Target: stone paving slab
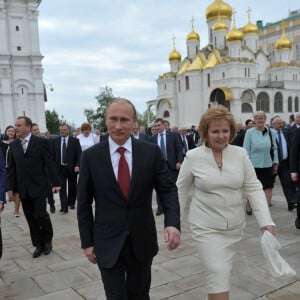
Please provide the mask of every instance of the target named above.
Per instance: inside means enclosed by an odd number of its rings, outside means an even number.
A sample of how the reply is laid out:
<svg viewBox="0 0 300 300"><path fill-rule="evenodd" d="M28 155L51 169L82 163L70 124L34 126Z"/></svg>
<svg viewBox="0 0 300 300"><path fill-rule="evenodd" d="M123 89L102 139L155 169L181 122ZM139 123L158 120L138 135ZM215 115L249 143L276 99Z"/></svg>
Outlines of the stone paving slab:
<svg viewBox="0 0 300 300"><path fill-rule="evenodd" d="M84 299L89 300L105 300L105 295L98 267L88 262L80 248L80 243L77 226L76 211L71 210L65 216L59 213L59 202L56 195L56 214L51 214L54 230L53 250L51 254L34 259L32 257L33 248L31 244L27 224L21 210L21 218L15 218L13 214L13 203L9 201L2 215L2 226L4 242L4 253L0 263L0 299L21 300L33 299L38 300ZM269 273L260 246L260 233L254 216L246 216L247 223L243 240L236 246L237 254L234 258L231 281L231 300L252 300L256 299L279 300L300 300L300 231L293 227L296 215L295 211L289 212L279 184L276 184L273 193L273 205L270 210L277 227L277 236L282 246L280 253L297 272L296 276L284 279L274 279ZM154 258L152 272L152 282L150 294L152 300L200 300L206 300L206 292L203 265L197 251L196 244L190 235L186 210L182 225L182 243L178 250L170 252L166 249L163 236L163 216L156 217L160 250L158 255Z"/></svg>

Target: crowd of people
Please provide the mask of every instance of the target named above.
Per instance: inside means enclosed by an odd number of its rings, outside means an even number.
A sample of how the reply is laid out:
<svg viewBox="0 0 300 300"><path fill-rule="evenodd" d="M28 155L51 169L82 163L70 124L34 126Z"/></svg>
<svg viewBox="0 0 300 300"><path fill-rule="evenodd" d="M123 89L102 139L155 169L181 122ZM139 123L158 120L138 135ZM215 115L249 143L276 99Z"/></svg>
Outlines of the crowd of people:
<svg viewBox="0 0 300 300"><path fill-rule="evenodd" d="M97 129L94 133L90 124L84 123L73 133L67 124L60 124L58 136L40 133L39 126L26 116L17 117L15 124L6 127L0 143L0 214L6 202L5 190L9 201L14 201L14 216L20 217L20 202L29 228L32 244L35 248L33 258L50 254L52 250L53 229L50 216L47 210L47 200L52 214L56 211L53 193L59 193L60 213L64 215L77 206L77 216L82 249L90 262L98 265L107 299L149 299L152 260L158 251L157 235L152 207L152 194L155 189L157 204L156 216L164 215L164 241L171 252L180 245L180 222L190 197L189 218L190 229L205 267L208 300L228 300L230 287L229 280L233 256L235 252L233 245L242 239L246 213L255 216L261 232L268 231L275 236L275 226L268 208L272 206L272 191L277 174L287 202L288 211L298 210L295 225L300 230L299 182L300 162L300 113L295 114L294 121L285 125L280 116L274 116L268 126L266 115L263 111L254 112L253 118L246 121L243 127L224 106L219 105L208 109L200 118L198 129L194 126L187 128L170 127L170 122L158 117L148 129L138 125L137 113L133 104L127 99L118 98L109 104L105 116L107 131L104 135Z"/></svg>

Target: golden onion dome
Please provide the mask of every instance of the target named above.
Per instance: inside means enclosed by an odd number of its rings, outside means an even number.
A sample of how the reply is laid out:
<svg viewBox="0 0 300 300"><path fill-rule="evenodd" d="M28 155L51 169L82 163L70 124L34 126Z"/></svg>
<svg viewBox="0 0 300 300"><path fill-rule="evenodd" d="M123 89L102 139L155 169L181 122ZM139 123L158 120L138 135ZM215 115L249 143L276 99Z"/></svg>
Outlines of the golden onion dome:
<svg viewBox="0 0 300 300"><path fill-rule="evenodd" d="M243 32L245 35L248 34L254 34L252 33L258 34L259 32L259 31L258 27L254 24L250 22L250 19L248 23L248 24L243 27Z"/></svg>
<svg viewBox="0 0 300 300"><path fill-rule="evenodd" d="M276 48L277 50L290 49L292 48L292 41L288 38L286 37L285 33L284 29L281 37L279 40L277 40L276 44Z"/></svg>
<svg viewBox="0 0 300 300"><path fill-rule="evenodd" d="M212 27L213 32L214 31L223 30L228 30L228 27L227 26L223 21L219 20L219 21L215 23Z"/></svg>
<svg viewBox="0 0 300 300"><path fill-rule="evenodd" d="M217 19L220 14L221 19L222 18L226 18L230 19L232 16L232 7L228 4L222 0L215 0L212 4L207 7L206 12L206 17L207 21L214 20L212 19Z"/></svg>
<svg viewBox="0 0 300 300"><path fill-rule="evenodd" d="M192 40L198 40L199 42L200 38L200 37L198 33L194 31L194 28L192 28L192 31L187 35L186 39L187 41Z"/></svg>
<svg viewBox="0 0 300 300"><path fill-rule="evenodd" d="M180 62L181 60L181 54L176 50L175 45L172 52L170 52L169 57L169 62Z"/></svg>
<svg viewBox="0 0 300 300"><path fill-rule="evenodd" d="M235 24L235 20L234 23L232 30L226 35L226 41L229 43L233 42L242 41L243 39L243 33L242 31L237 29Z"/></svg>

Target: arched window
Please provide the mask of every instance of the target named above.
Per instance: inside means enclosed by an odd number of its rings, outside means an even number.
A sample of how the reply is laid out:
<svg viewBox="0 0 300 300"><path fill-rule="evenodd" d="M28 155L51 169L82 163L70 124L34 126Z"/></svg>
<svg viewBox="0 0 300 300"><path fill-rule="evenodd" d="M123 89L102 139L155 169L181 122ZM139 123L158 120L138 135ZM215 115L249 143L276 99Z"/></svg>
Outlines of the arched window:
<svg viewBox="0 0 300 300"><path fill-rule="evenodd" d="M279 92L278 91L275 95L274 100L274 113L279 113L283 112L283 97L281 93Z"/></svg>
<svg viewBox="0 0 300 300"><path fill-rule="evenodd" d="M165 118L169 118L170 116L169 111L164 111L163 116Z"/></svg>
<svg viewBox="0 0 300 300"><path fill-rule="evenodd" d="M288 112L293 112L292 103L292 97L288 97Z"/></svg>
<svg viewBox="0 0 300 300"><path fill-rule="evenodd" d="M262 92L258 94L256 102L256 111L261 110L265 112L270 112L270 103L268 94L264 92Z"/></svg>
<svg viewBox="0 0 300 300"><path fill-rule="evenodd" d="M297 97L295 97L294 102L294 110L295 112L299 112L299 98Z"/></svg>
<svg viewBox="0 0 300 300"><path fill-rule="evenodd" d="M252 113L253 111L251 104L247 103L242 103L242 108L241 106L242 110L242 113Z"/></svg>

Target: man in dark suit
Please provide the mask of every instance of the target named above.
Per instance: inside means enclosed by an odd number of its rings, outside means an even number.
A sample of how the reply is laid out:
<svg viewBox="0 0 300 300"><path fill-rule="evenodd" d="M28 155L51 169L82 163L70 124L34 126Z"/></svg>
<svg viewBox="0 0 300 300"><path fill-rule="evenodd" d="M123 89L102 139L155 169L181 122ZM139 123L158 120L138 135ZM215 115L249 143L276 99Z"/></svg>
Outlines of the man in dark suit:
<svg viewBox="0 0 300 300"><path fill-rule="evenodd" d="M187 151L188 151L196 147L195 142L194 144L193 136L188 134L187 133L187 129L185 127L181 127L179 130L180 138L182 142L183 152L183 156L185 157Z"/></svg>
<svg viewBox="0 0 300 300"><path fill-rule="evenodd" d="M59 128L60 132L60 136L53 141L53 148L54 158L60 178L61 186L60 194L61 207L60 211L64 214L68 213L68 208L75 209L76 196L77 182L77 176L80 170L80 163L82 150L78 139L70 136L69 128L67 124L62 124ZM66 191L68 186L68 192Z"/></svg>
<svg viewBox="0 0 300 300"><path fill-rule="evenodd" d="M60 189L60 184L59 179L48 140L44 138L38 137L31 134L32 122L30 118L23 116L17 118L15 126L16 132L18 139L14 141L10 144L10 157L8 165L7 188L10 199L13 199L13 191L16 190L19 192L24 213L29 226L32 243L36 248L33 254L34 258L39 257L43 251L46 256L52 251L52 244L53 230L49 214L47 212L46 207L47 177L48 173L52 184L52 191L57 193ZM46 175L46 168L48 172Z"/></svg>
<svg viewBox="0 0 300 300"><path fill-rule="evenodd" d="M137 122L132 131L132 134L134 138L146 141L148 141L150 137L149 135L145 133L141 133L139 130L139 126Z"/></svg>
<svg viewBox="0 0 300 300"><path fill-rule="evenodd" d="M153 258L158 252L157 234L152 209L152 191L154 187L160 195L165 212L165 224L164 237L169 251L174 249L180 244L180 212L176 185L169 179L167 167L159 149L156 145L137 140L130 135L137 119L137 113L132 103L128 100L119 98L110 103L105 116L109 139L86 150L82 154L82 158L78 186L78 201L77 212L81 244L85 254L90 262L98 264L101 274L107 299L112 300L122 299L135 300L148 300L151 280L151 266ZM93 207L93 198L95 202L95 211Z"/></svg>
<svg viewBox="0 0 300 300"><path fill-rule="evenodd" d="M173 132L166 129L164 119L158 118L154 121L154 125L157 133L151 137L149 141L156 144L160 147L162 154L164 158L167 162L169 174L174 184L176 183L180 167L183 160L183 146L180 137L179 133ZM156 197L158 207L156 215L159 215L163 213L163 209L160 201L159 194Z"/></svg>
<svg viewBox="0 0 300 300"><path fill-rule="evenodd" d="M272 121L272 127L276 134L276 140L278 153L279 163L277 173L279 177L282 187L288 206L288 210L291 211L296 208L297 199L296 194L296 184L291 179L291 173L289 159L290 145L291 147L292 139L291 130L283 128L283 120L279 117L275 117Z"/></svg>
<svg viewBox="0 0 300 300"><path fill-rule="evenodd" d="M300 229L300 175L299 177L300 171L300 128L297 128L293 130L293 138L290 151L290 160L289 158L291 177L292 181L296 183L298 188L297 191L296 198L297 196L297 217L295 223L296 228Z"/></svg>
<svg viewBox="0 0 300 300"><path fill-rule="evenodd" d="M1 150L0 153L0 259L2 256L2 251L3 247L2 242L1 221L1 212L2 212L4 208L4 204L6 203L5 195L6 189L6 167L2 152Z"/></svg>

